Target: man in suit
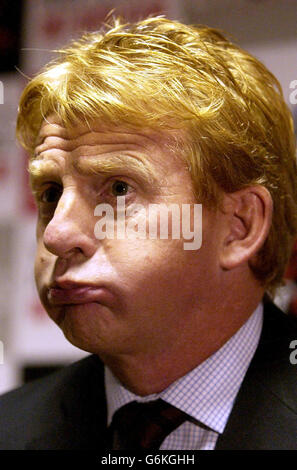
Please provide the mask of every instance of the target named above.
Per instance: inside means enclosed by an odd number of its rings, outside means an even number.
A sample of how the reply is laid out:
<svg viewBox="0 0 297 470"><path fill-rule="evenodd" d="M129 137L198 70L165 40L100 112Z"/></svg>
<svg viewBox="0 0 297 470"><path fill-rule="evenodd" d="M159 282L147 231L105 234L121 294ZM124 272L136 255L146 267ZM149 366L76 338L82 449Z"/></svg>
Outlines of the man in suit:
<svg viewBox="0 0 297 470"><path fill-rule="evenodd" d="M31 155L29 166L32 188L38 206L36 282L41 300L48 313L72 343L93 355L55 374L5 395L0 402L1 417L0 448L33 449L264 449L296 449L297 416L296 369L290 348L297 337L296 325L273 305L269 297L281 283L297 228L297 198L295 144L291 114L286 107L276 78L257 60L227 40L216 29L191 27L163 18L152 18L126 26L118 21L105 32L89 34L62 51L59 57L27 85L20 101L17 135ZM161 236L164 212L168 216L167 236ZM202 227L196 221L202 203ZM156 433L152 438L152 419ZM182 219L174 218L178 210ZM153 219L155 231L149 229Z"/></svg>

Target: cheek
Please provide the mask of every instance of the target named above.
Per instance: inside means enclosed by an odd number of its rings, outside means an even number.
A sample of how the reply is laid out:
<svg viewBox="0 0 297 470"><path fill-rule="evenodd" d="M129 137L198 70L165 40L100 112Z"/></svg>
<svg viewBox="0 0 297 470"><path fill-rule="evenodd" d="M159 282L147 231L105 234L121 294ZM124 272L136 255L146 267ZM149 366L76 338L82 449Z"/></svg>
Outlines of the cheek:
<svg viewBox="0 0 297 470"><path fill-rule="evenodd" d="M53 263L53 255L46 251L44 247L40 244L38 244L35 257L34 271L35 277L35 281L38 289L48 280L47 278L51 275L50 270Z"/></svg>
<svg viewBox="0 0 297 470"><path fill-rule="evenodd" d="M42 275L44 271L45 261L44 257L40 256L38 252L37 251L35 258L34 270L35 280L38 289L42 279Z"/></svg>
<svg viewBox="0 0 297 470"><path fill-rule="evenodd" d="M171 283L176 286L175 280L180 282L180 273L186 268L187 264L185 259L189 254L184 252L181 241L173 240L127 240L121 242L119 241L114 245L113 250L110 246L109 257L110 263L114 270L121 286L132 292L150 292L151 294L164 288L169 289Z"/></svg>

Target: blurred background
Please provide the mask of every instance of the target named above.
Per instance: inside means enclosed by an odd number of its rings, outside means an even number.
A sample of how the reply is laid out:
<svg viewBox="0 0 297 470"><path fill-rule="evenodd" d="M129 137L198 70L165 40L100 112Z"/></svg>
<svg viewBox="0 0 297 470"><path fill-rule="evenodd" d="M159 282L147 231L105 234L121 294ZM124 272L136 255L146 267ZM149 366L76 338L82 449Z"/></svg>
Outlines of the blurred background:
<svg viewBox="0 0 297 470"><path fill-rule="evenodd" d="M97 30L111 10L129 20L138 20L150 14L160 14L189 23L198 23L220 28L229 33L233 40L262 60L280 81L287 102L297 120L297 0L203 0L6 0L0 0L0 393L8 390L87 355L68 343L56 325L49 320L38 300L33 280L33 263L35 247L35 208L29 191L26 167L27 157L15 140L15 121L20 94L28 79L53 57L52 51L84 31ZM297 314L297 243L287 273L287 284L278 294L277 301L284 311Z"/></svg>

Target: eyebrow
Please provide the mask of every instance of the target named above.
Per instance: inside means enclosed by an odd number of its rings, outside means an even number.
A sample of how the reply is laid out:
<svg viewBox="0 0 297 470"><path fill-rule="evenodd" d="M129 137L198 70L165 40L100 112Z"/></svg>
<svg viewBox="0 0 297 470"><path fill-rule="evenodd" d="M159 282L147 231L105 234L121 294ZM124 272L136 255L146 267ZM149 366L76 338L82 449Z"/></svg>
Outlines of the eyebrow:
<svg viewBox="0 0 297 470"><path fill-rule="evenodd" d="M117 172L122 172L131 176L137 176L141 179L148 182L155 183L158 181L150 164L136 157L125 154L126 155L115 155L107 157L101 157L99 158L88 156L80 158L73 163L74 168L81 174L87 176L94 175L111 175Z"/></svg>
<svg viewBox="0 0 297 470"><path fill-rule="evenodd" d="M30 179L30 184L32 188L39 182L43 181L47 179L56 179L59 175L59 170L54 162L50 161L46 161L39 159L30 159L28 166L28 170Z"/></svg>
<svg viewBox="0 0 297 470"><path fill-rule="evenodd" d="M159 186L159 181L155 172L150 164L136 157L124 154L126 155L119 155L106 157L84 156L73 162L73 166L80 175L87 176L94 176L92 175L104 176L113 175L117 173L121 174L122 173L131 177L137 177L141 182L153 185L154 186ZM36 158L31 160L30 160L28 168L29 171L31 187L33 188L43 181L51 179L61 179L58 166L52 161L46 161Z"/></svg>

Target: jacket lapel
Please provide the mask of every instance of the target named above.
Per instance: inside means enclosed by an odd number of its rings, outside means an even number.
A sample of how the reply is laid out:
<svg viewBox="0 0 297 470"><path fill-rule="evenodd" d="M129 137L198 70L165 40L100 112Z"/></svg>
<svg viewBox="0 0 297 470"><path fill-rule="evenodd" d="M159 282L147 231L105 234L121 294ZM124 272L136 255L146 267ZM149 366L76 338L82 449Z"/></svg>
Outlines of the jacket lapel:
<svg viewBox="0 0 297 470"><path fill-rule="evenodd" d="M40 426L36 433L37 437L26 444L26 450L40 449L45 450L94 450L99 451L105 449L106 429L106 402L104 382L104 368L102 363L97 356L93 355L79 362L75 372L69 374L65 367L65 376L63 379L64 386L55 386L55 394L49 398L47 409L47 422L40 418ZM51 411L51 403L55 403L59 403L55 411Z"/></svg>
<svg viewBox="0 0 297 470"><path fill-rule="evenodd" d="M216 450L229 449L239 450L246 449L296 449L297 412L296 375L296 370L289 360L290 352L289 346L292 339L297 339L296 323L283 313L273 304L265 298L264 305L264 322L258 347L250 365L236 399L224 432L217 440Z"/></svg>

